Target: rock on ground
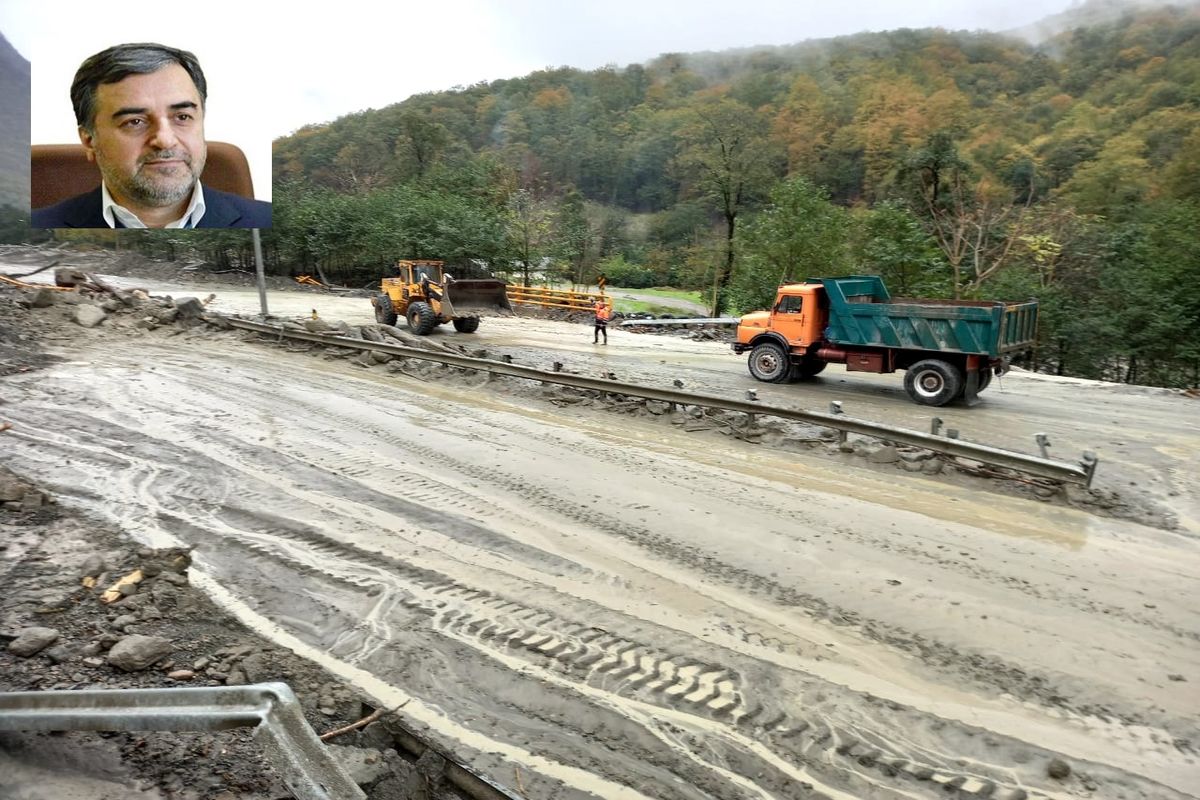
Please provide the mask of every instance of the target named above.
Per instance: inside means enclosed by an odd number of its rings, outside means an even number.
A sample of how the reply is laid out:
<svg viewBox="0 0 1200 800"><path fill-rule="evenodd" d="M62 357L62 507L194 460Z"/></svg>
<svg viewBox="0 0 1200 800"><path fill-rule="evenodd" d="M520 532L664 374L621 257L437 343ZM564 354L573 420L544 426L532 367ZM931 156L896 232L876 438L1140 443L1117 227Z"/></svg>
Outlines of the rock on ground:
<svg viewBox="0 0 1200 800"><path fill-rule="evenodd" d="M43 627L29 627L21 630L17 637L9 644L8 650L16 655L24 657L30 657L38 653L58 639L59 633L55 629Z"/></svg>
<svg viewBox="0 0 1200 800"><path fill-rule="evenodd" d="M123 638L114 645L108 655L108 662L114 666L126 671L135 671L145 669L172 652L172 644L163 637L135 634Z"/></svg>

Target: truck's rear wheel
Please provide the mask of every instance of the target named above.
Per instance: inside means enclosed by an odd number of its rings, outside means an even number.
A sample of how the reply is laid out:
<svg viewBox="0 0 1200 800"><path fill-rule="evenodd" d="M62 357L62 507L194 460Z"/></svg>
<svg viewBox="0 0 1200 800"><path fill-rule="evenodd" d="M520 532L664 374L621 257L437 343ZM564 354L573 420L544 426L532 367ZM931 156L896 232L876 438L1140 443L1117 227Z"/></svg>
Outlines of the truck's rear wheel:
<svg viewBox="0 0 1200 800"><path fill-rule="evenodd" d="M379 293L374 300L375 318L378 323L391 326L396 324L397 318L397 314L390 297L387 293Z"/></svg>
<svg viewBox="0 0 1200 800"><path fill-rule="evenodd" d="M790 380L802 380L809 379L816 376L824 370L828 364L827 362L813 358L806 358L791 366Z"/></svg>
<svg viewBox="0 0 1200 800"><path fill-rule="evenodd" d="M456 330L461 333L473 333L478 329L480 322L479 317L463 317L453 319L453 324Z"/></svg>
<svg viewBox="0 0 1200 800"><path fill-rule="evenodd" d="M779 383L787 380L792 368L787 355L782 347L772 342L764 342L755 346L749 355L748 366L750 374L759 381L774 383Z"/></svg>
<svg viewBox="0 0 1200 800"><path fill-rule="evenodd" d="M915 363L907 369L904 380L905 389L912 400L920 404L934 406L943 406L959 396L963 388L964 378L961 370L948 362L937 359L927 359Z"/></svg>
<svg viewBox="0 0 1200 800"><path fill-rule="evenodd" d="M437 326L437 317L430 305L424 302L417 301L409 304L406 315L407 324L415 335L427 335Z"/></svg>

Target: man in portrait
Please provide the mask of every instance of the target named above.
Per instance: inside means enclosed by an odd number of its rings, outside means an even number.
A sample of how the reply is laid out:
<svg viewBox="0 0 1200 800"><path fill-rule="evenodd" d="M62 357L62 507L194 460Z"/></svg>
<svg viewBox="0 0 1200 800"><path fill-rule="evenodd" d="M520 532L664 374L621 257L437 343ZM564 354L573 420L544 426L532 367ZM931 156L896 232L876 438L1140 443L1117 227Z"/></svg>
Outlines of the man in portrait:
<svg viewBox="0 0 1200 800"><path fill-rule="evenodd" d="M32 212L31 225L40 228L260 228L271 226L271 204L204 186L200 180L208 154L204 131L208 84L194 54L150 42L113 46L85 60L76 73L70 93L85 157L98 166L103 183L95 189Z"/></svg>

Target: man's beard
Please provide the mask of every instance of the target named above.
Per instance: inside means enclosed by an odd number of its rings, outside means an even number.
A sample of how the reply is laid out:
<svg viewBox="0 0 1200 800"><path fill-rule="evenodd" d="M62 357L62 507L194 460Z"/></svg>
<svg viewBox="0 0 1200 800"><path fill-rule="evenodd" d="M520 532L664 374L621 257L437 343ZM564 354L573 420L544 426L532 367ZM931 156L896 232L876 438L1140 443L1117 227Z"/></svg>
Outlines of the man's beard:
<svg viewBox="0 0 1200 800"><path fill-rule="evenodd" d="M151 153L139 159L137 168L132 176L120 173L110 165L98 162L109 191L137 205L147 207L162 207L176 204L189 196L204 166L206 153L201 153L197 162L187 151L167 151ZM157 174L153 171L142 169L145 163L166 160L176 160L184 162L172 170L170 174Z"/></svg>

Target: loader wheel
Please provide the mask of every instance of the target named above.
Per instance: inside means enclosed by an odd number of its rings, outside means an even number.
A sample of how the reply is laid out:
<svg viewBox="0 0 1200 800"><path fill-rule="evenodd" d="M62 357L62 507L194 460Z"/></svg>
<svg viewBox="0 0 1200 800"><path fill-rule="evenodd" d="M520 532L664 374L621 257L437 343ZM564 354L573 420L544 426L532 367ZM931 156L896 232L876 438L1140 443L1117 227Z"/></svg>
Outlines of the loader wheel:
<svg viewBox="0 0 1200 800"><path fill-rule="evenodd" d="M771 342L764 342L754 347L750 354L748 361L748 367L751 375L758 380L771 383L778 383L786 381L791 371L791 367L787 355L781 346Z"/></svg>
<svg viewBox="0 0 1200 800"><path fill-rule="evenodd" d="M456 330L461 333L473 333L478 329L480 322L479 317L454 318L453 323Z"/></svg>
<svg viewBox="0 0 1200 800"><path fill-rule="evenodd" d="M956 366L938 359L927 359L915 363L906 370L904 381L905 389L911 399L920 404L932 406L942 406L950 402L961 394L964 383L964 376Z"/></svg>
<svg viewBox="0 0 1200 800"><path fill-rule="evenodd" d="M391 326L395 325L398 317L390 297L387 293L381 293L376 296L373 304L375 309L375 318L378 323Z"/></svg>
<svg viewBox="0 0 1200 800"><path fill-rule="evenodd" d="M429 334L437 325L437 317L430 305L424 302L417 301L409 304L406 315L407 324L413 333L421 336Z"/></svg>
<svg viewBox="0 0 1200 800"><path fill-rule="evenodd" d="M814 358L810 359L806 358L792 365L789 380L793 381L809 379L821 373L829 363Z"/></svg>

